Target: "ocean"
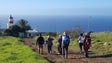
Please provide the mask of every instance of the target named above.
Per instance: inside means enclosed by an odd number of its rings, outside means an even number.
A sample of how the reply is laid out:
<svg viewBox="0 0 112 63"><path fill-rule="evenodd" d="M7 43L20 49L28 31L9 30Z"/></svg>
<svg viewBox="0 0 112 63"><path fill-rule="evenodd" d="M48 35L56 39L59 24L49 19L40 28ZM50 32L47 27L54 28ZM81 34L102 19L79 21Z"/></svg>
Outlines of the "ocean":
<svg viewBox="0 0 112 63"><path fill-rule="evenodd" d="M28 21L29 23L30 26L31 24L32 29L35 29L41 32L61 32L63 31L72 29L76 26L80 26L83 31L92 31L96 32L107 31L112 31L112 16L13 16L14 20L15 23L21 19L24 19ZM0 16L0 28L5 28L7 27L8 17L9 16Z"/></svg>

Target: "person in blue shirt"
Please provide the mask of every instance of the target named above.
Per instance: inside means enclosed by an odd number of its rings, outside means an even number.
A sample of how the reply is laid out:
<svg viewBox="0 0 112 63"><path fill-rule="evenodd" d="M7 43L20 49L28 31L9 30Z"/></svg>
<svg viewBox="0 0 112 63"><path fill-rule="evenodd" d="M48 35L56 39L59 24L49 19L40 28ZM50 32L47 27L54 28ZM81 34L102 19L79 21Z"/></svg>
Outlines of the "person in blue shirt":
<svg viewBox="0 0 112 63"><path fill-rule="evenodd" d="M62 53L63 57L67 59L68 57L68 47L70 42L70 38L69 37L66 33L67 32L64 32L62 38Z"/></svg>

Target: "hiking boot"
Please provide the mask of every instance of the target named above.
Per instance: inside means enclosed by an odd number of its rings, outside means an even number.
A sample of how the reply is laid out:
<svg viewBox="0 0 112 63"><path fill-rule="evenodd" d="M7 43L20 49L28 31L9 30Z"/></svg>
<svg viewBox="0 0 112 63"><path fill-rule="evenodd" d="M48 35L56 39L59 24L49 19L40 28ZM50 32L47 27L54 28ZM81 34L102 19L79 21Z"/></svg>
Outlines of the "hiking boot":
<svg viewBox="0 0 112 63"><path fill-rule="evenodd" d="M84 57L89 58L89 56L86 56Z"/></svg>
<svg viewBox="0 0 112 63"><path fill-rule="evenodd" d="M88 54L84 53L86 54L84 54L86 58L89 58Z"/></svg>

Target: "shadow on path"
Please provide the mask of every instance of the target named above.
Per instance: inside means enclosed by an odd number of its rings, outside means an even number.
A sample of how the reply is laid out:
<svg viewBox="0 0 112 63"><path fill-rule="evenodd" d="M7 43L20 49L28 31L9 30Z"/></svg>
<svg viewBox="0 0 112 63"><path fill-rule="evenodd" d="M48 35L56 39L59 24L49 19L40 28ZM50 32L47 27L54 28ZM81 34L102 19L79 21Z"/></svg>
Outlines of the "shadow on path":
<svg viewBox="0 0 112 63"><path fill-rule="evenodd" d="M89 58L105 58L112 57L112 54L108 54L106 55L98 55L92 56Z"/></svg>

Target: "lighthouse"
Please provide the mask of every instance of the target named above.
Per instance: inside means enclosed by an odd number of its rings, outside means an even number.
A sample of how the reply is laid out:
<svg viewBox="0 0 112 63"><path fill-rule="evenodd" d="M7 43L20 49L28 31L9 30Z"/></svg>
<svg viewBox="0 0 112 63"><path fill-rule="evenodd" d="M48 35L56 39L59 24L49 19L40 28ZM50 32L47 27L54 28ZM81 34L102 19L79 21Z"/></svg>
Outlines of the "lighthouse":
<svg viewBox="0 0 112 63"><path fill-rule="evenodd" d="M11 14L8 18L7 28L8 28L14 24L12 15Z"/></svg>

